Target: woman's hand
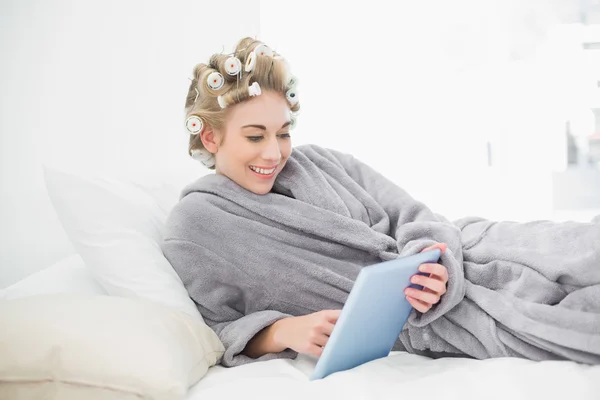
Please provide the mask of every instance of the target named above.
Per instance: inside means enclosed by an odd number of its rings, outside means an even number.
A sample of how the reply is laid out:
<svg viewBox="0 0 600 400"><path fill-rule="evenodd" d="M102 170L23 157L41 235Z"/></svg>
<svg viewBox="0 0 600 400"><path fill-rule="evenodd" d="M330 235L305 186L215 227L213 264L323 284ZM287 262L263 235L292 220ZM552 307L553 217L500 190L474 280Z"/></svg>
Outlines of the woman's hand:
<svg viewBox="0 0 600 400"><path fill-rule="evenodd" d="M341 310L326 310L302 316L286 318L278 321L275 324L274 341L284 348L289 348L299 353L320 357L327 342L339 317Z"/></svg>
<svg viewBox="0 0 600 400"><path fill-rule="evenodd" d="M405 294L408 301L414 308L422 313L429 311L433 305L438 303L441 297L446 291L446 285L448 281L448 270L442 265L437 263L435 264L422 264L419 268L420 272L428 273L430 276L416 275L411 276L411 283L423 286L422 290L414 288L409 288L405 289ZM443 254L446 250L448 246L444 243L440 243L427 248L422 251L423 252L435 249L440 249Z"/></svg>

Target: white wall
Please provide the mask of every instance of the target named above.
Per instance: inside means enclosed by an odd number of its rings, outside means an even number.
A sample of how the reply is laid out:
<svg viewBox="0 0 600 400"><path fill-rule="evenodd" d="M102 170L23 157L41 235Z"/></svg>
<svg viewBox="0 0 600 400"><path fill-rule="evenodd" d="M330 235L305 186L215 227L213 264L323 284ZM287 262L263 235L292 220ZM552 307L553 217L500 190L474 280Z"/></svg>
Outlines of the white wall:
<svg viewBox="0 0 600 400"><path fill-rule="evenodd" d="M226 8L213 1L181 0L171 2L155 0L66 1L3 0L0 7L0 288L69 254L74 251L62 230L47 197L42 174L42 165L46 164L64 169L117 171L161 168L187 160L185 155L187 138L182 125L183 106L193 67L197 62L205 62L208 55L221 51L223 44L229 52L241 37L259 35L259 0L229 1ZM227 10L226 16L219 17L218 12Z"/></svg>
<svg viewBox="0 0 600 400"><path fill-rule="evenodd" d="M295 144L314 142L351 152L381 171L439 212L452 217L475 214L496 218L527 219L545 217L551 210L551 171L565 167L565 126L567 102L573 102L576 86L570 78L574 70L568 61L578 43L552 34L559 24L576 21L578 17L577 0L514 0L344 1L298 2L291 6L286 2L263 0L261 4L261 37L289 59L300 81L299 92L302 110L294 137ZM488 168L488 141L492 144L493 169Z"/></svg>
<svg viewBox="0 0 600 400"><path fill-rule="evenodd" d="M182 109L193 66L224 46L228 52L241 36L257 36L287 57L300 80L302 110L294 136L294 145L311 142L351 152L391 178L436 211L451 217L473 214L499 218L529 219L546 216L551 207L551 171L564 165L561 137L567 106L576 100L581 79L573 79L576 42L556 33L557 24L577 19L577 0L481 0L377 1L308 1L241 0L226 2L180 0L171 2L155 0L65 1L3 0L0 9L0 288L74 252L47 199L41 165L46 164L64 169L89 169L114 173L165 168L190 161L185 156L187 138L182 129ZM495 169L488 169L487 141L493 142Z"/></svg>

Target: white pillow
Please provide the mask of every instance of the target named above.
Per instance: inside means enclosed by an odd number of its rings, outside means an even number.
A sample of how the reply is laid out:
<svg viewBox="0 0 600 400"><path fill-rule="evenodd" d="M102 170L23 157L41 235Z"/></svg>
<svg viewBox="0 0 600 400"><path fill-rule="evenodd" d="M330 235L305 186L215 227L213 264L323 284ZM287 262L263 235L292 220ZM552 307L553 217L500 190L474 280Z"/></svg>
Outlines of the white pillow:
<svg viewBox="0 0 600 400"><path fill-rule="evenodd" d="M0 399L62 399L125 400L142 399L183 400L189 388L203 377L210 366L214 365L224 350L215 333L205 324L183 312L151 302L108 296L73 294L55 294L28 297L23 299L0 301Z"/></svg>
<svg viewBox="0 0 600 400"><path fill-rule="evenodd" d="M184 185L201 176L203 170L198 166L194 172L182 171L175 173L153 173L132 177L115 177L94 175L89 173L85 177L60 171L46 166L44 170L46 184L50 198L67 235L91 272L93 277L110 295L152 300L185 312L204 323L202 317L188 294L179 277L163 254L160 246L164 224L170 210L178 201Z"/></svg>
<svg viewBox="0 0 600 400"><path fill-rule="evenodd" d="M95 281L86 267L81 257L77 254L68 257L46 268L28 276L22 280L0 291L0 299L16 299L41 294L64 293L77 293L103 295L107 292Z"/></svg>

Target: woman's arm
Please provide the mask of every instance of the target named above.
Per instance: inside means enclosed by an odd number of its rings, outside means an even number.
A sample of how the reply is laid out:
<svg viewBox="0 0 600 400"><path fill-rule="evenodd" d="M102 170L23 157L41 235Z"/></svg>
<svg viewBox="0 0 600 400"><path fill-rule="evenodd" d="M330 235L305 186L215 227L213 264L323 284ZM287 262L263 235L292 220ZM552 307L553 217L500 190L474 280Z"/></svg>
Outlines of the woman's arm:
<svg viewBox="0 0 600 400"><path fill-rule="evenodd" d="M280 336L281 325L287 319L282 319L263 329L249 341L242 354L253 359L257 359L269 353L278 353L283 351L288 347L281 343Z"/></svg>
<svg viewBox="0 0 600 400"><path fill-rule="evenodd" d="M327 342L339 317L341 310L325 310L302 316L283 318L262 330L250 340L242 353L248 357L253 358L258 358L270 353L277 353L290 349L298 353L309 354L317 357L321 356L323 349Z"/></svg>
<svg viewBox="0 0 600 400"><path fill-rule="evenodd" d="M190 241L178 239L166 239L162 245L163 253L179 276L190 296L195 302L205 322L218 336L226 349L220 363L227 367L242 365L257 360L242 353L252 339L278 321L293 316L270 309L271 300L261 284L253 280L241 269L223 260L207 249ZM270 344L265 346L271 340L260 340L258 349L270 350L258 358L262 361L278 358L293 358L298 354L285 347L280 352ZM270 339L269 334L262 339ZM260 353L255 350L253 354ZM267 333L273 333L270 329Z"/></svg>
<svg viewBox="0 0 600 400"><path fill-rule="evenodd" d="M397 241L400 256L410 256L438 243L446 243L448 251L443 252L439 263L445 267L448 275L447 290L439 303L432 309L422 316L411 315L409 322L415 326L425 326L441 316L451 309L464 298L465 290L461 236L459 228L443 217L433 212L423 203L415 199L399 186L366 164L351 155L332 150L325 150L317 148L311 148L323 156L335 160L343 169L348 176L357 184L383 209L390 219L391 232Z"/></svg>

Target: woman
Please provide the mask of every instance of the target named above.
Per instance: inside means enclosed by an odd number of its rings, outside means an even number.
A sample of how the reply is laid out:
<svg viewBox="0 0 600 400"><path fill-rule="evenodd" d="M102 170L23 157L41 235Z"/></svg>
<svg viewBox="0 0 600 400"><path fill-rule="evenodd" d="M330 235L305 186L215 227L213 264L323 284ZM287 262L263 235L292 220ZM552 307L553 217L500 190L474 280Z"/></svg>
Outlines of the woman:
<svg viewBox="0 0 600 400"><path fill-rule="evenodd" d="M188 185L167 221L163 250L207 322L216 331L226 348L221 364L229 366L305 353L320 356L359 270L365 266L438 247L443 251L439 264L423 264L420 269L430 276L413 276L413 282L425 286L423 290L407 289L404 294L414 309L394 348L432 357L452 356L489 357L512 356L538 360L564 359L593 364L600 363L600 224L536 222L522 224L467 218L453 223L434 213L383 176L349 155L312 145L292 148L290 134L299 106L295 80L283 58L258 41L243 38L233 55L216 55L196 67L186 102L186 127L190 135L189 154L216 172Z"/></svg>

